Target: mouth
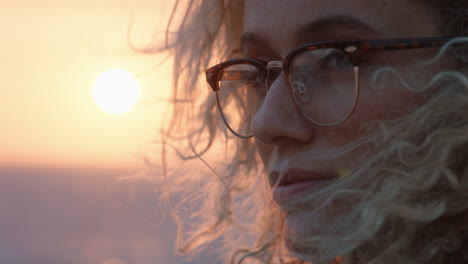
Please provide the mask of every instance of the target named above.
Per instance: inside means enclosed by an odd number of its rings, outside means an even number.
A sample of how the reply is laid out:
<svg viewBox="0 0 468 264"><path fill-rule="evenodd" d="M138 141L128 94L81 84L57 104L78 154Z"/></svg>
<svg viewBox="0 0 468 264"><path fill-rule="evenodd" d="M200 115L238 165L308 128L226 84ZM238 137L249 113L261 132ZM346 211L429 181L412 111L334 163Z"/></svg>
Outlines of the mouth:
<svg viewBox="0 0 468 264"><path fill-rule="evenodd" d="M331 184L339 178L336 174L320 172L294 168L290 168L286 171L281 173L278 171L274 171L270 172L269 177L270 185L273 190L273 198L280 206L292 201L292 200L300 198L307 193L318 190Z"/></svg>

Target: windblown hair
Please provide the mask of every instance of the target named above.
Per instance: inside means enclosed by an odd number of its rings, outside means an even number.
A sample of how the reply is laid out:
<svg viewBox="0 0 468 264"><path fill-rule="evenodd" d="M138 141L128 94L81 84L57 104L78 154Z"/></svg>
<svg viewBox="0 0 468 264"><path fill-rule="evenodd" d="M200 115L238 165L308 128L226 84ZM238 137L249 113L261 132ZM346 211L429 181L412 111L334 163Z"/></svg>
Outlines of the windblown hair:
<svg viewBox="0 0 468 264"><path fill-rule="evenodd" d="M332 155L344 155L361 146L370 146L358 161L360 167L342 180L299 201L291 201L291 211L299 210L313 215L324 228L324 233L319 236L298 238L293 244L301 254L294 257L283 256L282 247L284 214L272 201L270 188L252 141L237 139L228 132L217 112L215 99L205 82L203 72L209 66L234 56L242 29L243 1L227 0L191 0L186 7L178 0L167 31L167 46L174 58L174 90L172 99L173 115L167 122L163 135L165 146L172 146L185 162L199 161L210 169L207 173L177 170L166 174L172 195L183 188L193 191L177 204L171 203L171 211L179 224L178 249L182 254L200 250L215 240L222 241L224 254L229 263L307 263L418 263L447 264L468 263L468 82L466 70L468 56L466 46L468 31L468 5L465 0L412 0L433 11L442 36L460 36L441 49L437 56L420 64L427 65L453 57L458 66L456 70L447 70L436 74L424 85L415 86L392 67L384 67L374 71L372 81L375 86L384 85L383 79L392 76L409 89L421 92L437 87L441 87L426 103L398 119L369 124L372 133L347 145ZM202 220L201 224L186 223L180 219L180 211L189 207L194 219ZM337 211L343 214L339 217L331 215Z"/></svg>

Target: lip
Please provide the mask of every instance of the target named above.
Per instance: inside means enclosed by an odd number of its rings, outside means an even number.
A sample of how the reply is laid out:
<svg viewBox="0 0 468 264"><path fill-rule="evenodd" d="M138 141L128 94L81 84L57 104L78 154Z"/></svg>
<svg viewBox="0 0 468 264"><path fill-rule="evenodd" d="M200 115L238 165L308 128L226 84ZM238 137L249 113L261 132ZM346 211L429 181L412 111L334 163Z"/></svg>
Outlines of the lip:
<svg viewBox="0 0 468 264"><path fill-rule="evenodd" d="M273 197L277 204L282 205L294 199L298 199L304 194L313 190L318 190L330 184L338 178L338 176L334 174L315 171L294 168L290 168L283 173L276 171L270 172L269 177L270 185L273 189Z"/></svg>

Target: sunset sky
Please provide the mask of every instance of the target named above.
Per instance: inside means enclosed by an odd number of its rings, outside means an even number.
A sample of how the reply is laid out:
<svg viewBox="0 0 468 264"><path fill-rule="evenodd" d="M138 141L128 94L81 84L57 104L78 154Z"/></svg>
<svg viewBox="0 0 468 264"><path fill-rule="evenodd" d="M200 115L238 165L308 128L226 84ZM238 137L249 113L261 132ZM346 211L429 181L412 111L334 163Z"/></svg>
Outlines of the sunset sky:
<svg viewBox="0 0 468 264"><path fill-rule="evenodd" d="M2 95L0 99L0 122L3 126L0 141L0 165L24 165L61 167L66 166L89 166L93 167L120 166L131 166L139 164L140 154L147 149L149 142L157 138L158 127L164 108L162 103L167 96L170 84L168 67L160 67L150 72L146 72L159 64L163 55L146 55L133 52L128 46L126 34L133 14L135 23L130 39L139 47L143 47L153 41L163 41L163 31L171 6L161 1L137 0L103 0L99 1L81 0L52 1L20 0L0 3L0 27L3 37L0 48L0 70L2 74ZM109 68L124 69L137 76L141 87L141 102L128 112L120 115L111 115L101 110L95 103L92 96L93 83L98 75Z"/></svg>
<svg viewBox="0 0 468 264"><path fill-rule="evenodd" d="M132 13L135 21L130 40L138 47L144 47L153 41L161 43L166 22L173 0L72 0L56 1L18 0L10 1L2 0L0 4L0 30L3 39L0 43L0 70L1 74L0 121L0 263L47 264L143 264L219 263L214 258L204 254L197 259L188 259L176 255L174 250L175 226L160 204L161 198L152 183L144 180L119 181L117 177L126 176L145 168L140 157L145 153L159 153L157 142L161 118L166 114L164 105L170 90L170 72L166 64L157 68L164 56L139 54L130 49L127 40L127 31ZM93 89L96 78L109 69L122 69L135 76L141 88L140 100L129 112L117 115L106 113L93 100Z"/></svg>

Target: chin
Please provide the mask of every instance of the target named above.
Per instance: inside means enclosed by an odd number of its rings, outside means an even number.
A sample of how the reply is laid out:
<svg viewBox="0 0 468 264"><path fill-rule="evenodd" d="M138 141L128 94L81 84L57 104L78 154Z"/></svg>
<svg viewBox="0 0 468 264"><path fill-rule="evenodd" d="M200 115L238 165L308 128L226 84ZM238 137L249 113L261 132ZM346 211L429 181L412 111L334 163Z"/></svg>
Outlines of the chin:
<svg viewBox="0 0 468 264"><path fill-rule="evenodd" d="M301 213L289 214L286 216L283 228L283 244L288 253L288 255L294 258L303 259L307 256L314 258L318 253L316 247L306 246L301 242L315 236L326 235L327 227L319 223L318 216L310 212L299 212ZM336 259L330 262L334 264L343 263L343 257L336 257Z"/></svg>
<svg viewBox="0 0 468 264"><path fill-rule="evenodd" d="M300 212L302 213L291 214L287 215L285 221L283 230L284 242L285 248L293 254L295 253L304 254L308 255L312 253L310 248L307 248L301 245L300 241L315 236L323 234L320 230L321 230L317 223L316 218L310 213Z"/></svg>

